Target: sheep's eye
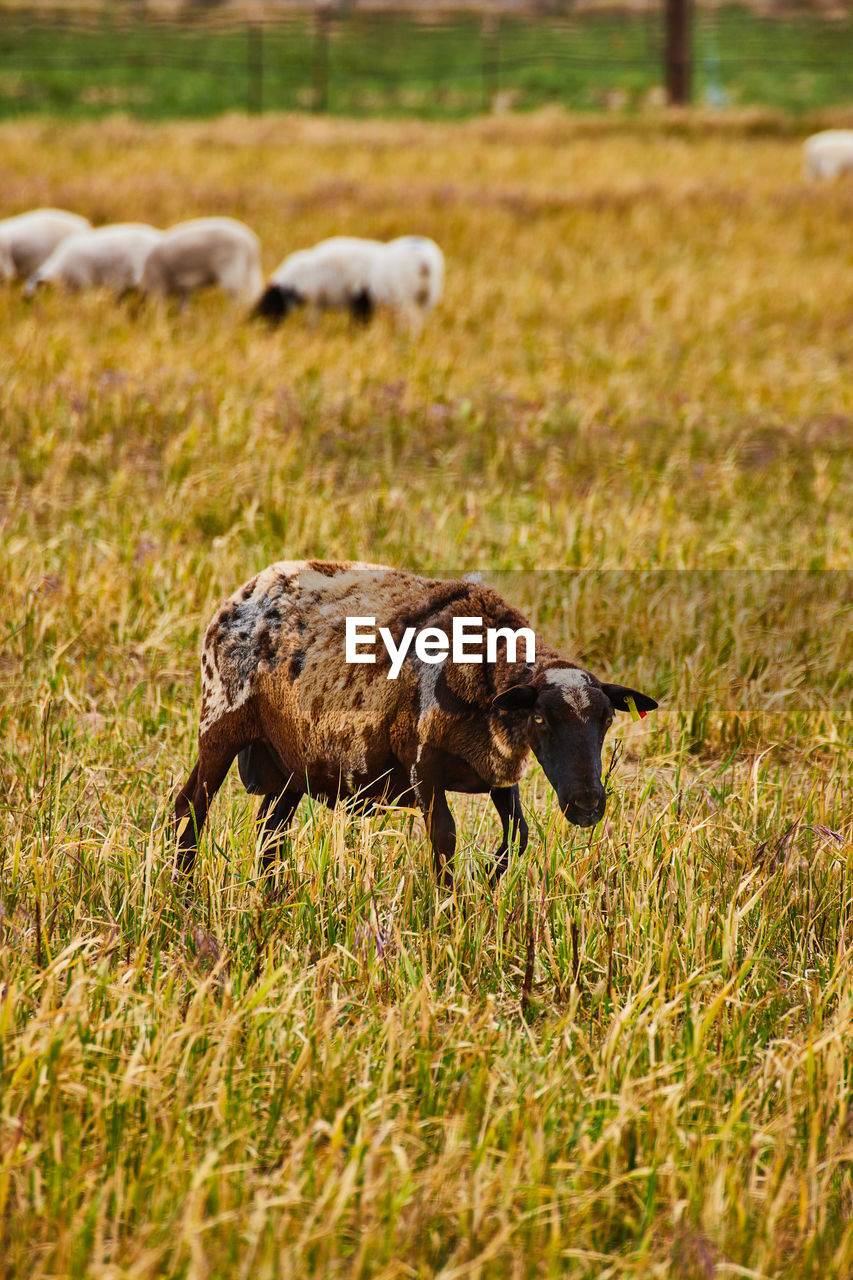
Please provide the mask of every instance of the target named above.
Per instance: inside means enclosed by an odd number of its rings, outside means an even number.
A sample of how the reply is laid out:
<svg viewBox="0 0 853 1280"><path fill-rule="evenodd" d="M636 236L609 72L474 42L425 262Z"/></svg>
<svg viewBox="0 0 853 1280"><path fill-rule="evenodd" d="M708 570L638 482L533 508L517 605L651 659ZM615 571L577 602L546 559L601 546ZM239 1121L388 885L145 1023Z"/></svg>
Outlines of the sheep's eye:
<svg viewBox="0 0 853 1280"><path fill-rule="evenodd" d="M540 714L537 713L533 715L534 722L540 725L544 724L544 717Z"/></svg>

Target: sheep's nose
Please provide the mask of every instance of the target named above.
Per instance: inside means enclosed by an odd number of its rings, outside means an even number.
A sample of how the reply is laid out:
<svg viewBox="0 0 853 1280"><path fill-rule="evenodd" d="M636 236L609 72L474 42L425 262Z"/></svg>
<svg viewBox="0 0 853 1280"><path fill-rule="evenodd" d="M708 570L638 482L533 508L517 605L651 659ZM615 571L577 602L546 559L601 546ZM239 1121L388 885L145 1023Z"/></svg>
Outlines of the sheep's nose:
<svg viewBox="0 0 853 1280"><path fill-rule="evenodd" d="M606 798L603 787L593 787L582 788L575 792L570 799L560 805L568 822L581 827L593 826L599 821L605 812Z"/></svg>

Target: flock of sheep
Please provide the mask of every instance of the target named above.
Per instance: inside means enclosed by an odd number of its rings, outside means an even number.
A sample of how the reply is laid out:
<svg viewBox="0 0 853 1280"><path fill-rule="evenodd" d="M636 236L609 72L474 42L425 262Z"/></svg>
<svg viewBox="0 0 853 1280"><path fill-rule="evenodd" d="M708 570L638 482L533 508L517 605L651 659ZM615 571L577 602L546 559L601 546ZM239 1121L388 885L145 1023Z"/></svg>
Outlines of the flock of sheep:
<svg viewBox="0 0 853 1280"><path fill-rule="evenodd" d="M369 321L377 307L387 307L417 332L442 295L444 280L444 258L436 242L420 236L403 236L389 242L337 236L287 256L265 286L258 237L247 225L227 217L206 217L183 222L164 232L143 223L122 223L93 228L85 217L64 210L43 208L0 221L0 280L25 279L24 295L30 297L42 286L52 284L75 290L98 287L185 299L192 291L214 285L270 321L281 321L295 306L306 305L317 311L330 308L348 309L356 320Z"/></svg>
<svg viewBox="0 0 853 1280"><path fill-rule="evenodd" d="M45 284L58 284L70 289L104 287L120 291L137 290L150 295L175 295L182 299L201 287L216 286L269 321L278 322L298 306L307 305L313 310L348 309L355 319L367 322L378 307L388 308L416 333L442 296L445 270L442 252L432 239L407 235L385 243L376 240L337 236L288 255L264 285L258 236L245 224L227 217L198 218L162 231L143 223L123 223L93 228L85 217L63 210L44 208L0 221L0 282L25 278L24 295L29 297ZM835 130L815 134L804 143L804 171L807 178L833 178L853 169L853 130Z"/></svg>

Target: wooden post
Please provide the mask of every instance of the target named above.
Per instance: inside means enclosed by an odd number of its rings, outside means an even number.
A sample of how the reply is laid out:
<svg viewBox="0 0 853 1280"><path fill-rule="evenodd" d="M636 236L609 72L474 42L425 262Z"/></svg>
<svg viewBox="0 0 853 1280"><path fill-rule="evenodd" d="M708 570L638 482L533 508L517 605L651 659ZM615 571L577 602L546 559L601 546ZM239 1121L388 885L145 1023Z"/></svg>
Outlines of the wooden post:
<svg viewBox="0 0 853 1280"><path fill-rule="evenodd" d="M322 3L317 6L315 20L313 106L314 112L325 112L328 106L329 37L331 21L331 13L328 5Z"/></svg>
<svg viewBox="0 0 853 1280"><path fill-rule="evenodd" d="M250 114L255 113L259 114L263 112L263 27L260 22L250 21L247 25L247 109Z"/></svg>
<svg viewBox="0 0 853 1280"><path fill-rule="evenodd" d="M491 112L499 85L499 53L500 13L488 10L483 14L481 27L483 94L482 106L484 112Z"/></svg>
<svg viewBox="0 0 853 1280"><path fill-rule="evenodd" d="M691 78L692 64L691 41L692 0L665 0L665 20L666 28L664 73L668 100L671 105L687 105L691 98Z"/></svg>

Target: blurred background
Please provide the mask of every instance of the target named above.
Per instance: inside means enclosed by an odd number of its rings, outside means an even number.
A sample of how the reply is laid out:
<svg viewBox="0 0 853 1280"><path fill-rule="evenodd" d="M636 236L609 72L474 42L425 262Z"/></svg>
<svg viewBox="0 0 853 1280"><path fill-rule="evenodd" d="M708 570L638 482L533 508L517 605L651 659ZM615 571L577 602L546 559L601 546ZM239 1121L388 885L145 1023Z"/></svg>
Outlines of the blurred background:
<svg viewBox="0 0 853 1280"><path fill-rule="evenodd" d="M0 4L0 118L50 111L83 118L118 111L141 117L208 116L231 110L268 111L309 110L354 116L386 115L452 118L483 112L523 111L554 103L573 110L635 112L690 102L712 108L761 106L799 114L839 106L850 100L853 11L839 0L769 0L752 4L718 4L703 0L631 0L605 5L589 0L566 3L418 3L376 4L229 3L223 0L115 0L108 4Z"/></svg>

